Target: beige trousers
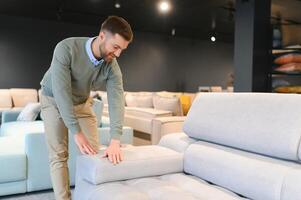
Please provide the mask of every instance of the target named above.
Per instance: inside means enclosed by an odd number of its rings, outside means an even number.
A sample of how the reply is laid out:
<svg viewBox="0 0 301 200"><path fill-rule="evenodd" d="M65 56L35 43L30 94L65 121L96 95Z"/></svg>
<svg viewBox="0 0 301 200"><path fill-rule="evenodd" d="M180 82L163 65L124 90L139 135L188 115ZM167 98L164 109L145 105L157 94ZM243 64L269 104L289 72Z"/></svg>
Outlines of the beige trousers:
<svg viewBox="0 0 301 200"><path fill-rule="evenodd" d="M58 110L56 103L53 97L41 95L41 112L44 123L45 129L45 134L48 151L49 162L50 166L50 171L53 188L56 200L71 200L71 196L70 187L68 166L67 162L68 158L68 130L63 121ZM89 98L84 104L74 106L74 112L79 122L81 128L83 132L92 146L97 150L99 146L99 141L98 137L96 116L92 109L93 99Z"/></svg>

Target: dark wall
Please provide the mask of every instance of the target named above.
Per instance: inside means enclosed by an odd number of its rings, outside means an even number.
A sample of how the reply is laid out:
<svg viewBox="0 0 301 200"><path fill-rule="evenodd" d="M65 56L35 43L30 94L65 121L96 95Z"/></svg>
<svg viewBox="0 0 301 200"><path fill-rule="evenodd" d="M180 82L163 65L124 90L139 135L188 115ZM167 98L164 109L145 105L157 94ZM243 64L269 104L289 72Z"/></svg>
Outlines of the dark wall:
<svg viewBox="0 0 301 200"><path fill-rule="evenodd" d="M199 85L203 86L218 85L225 87L228 78L228 74L233 71L233 44L219 42L215 43L208 41L181 38L151 33L139 32L135 32L133 43L126 49L118 60L123 73L125 90L134 91L157 91L161 90L178 91L196 91ZM51 21L41 20L0 15L0 88L24 87L39 88L39 82L45 72L48 68L51 61L53 50L57 42L67 37L80 36L93 36L98 34L99 27L95 26L87 26L75 24L69 24Z"/></svg>

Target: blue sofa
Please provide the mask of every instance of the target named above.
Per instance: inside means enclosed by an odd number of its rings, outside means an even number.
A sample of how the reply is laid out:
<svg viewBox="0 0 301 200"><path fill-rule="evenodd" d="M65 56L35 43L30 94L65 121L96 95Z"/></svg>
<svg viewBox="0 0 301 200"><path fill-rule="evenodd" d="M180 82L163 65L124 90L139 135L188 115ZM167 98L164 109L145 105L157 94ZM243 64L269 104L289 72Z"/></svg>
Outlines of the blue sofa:
<svg viewBox="0 0 301 200"><path fill-rule="evenodd" d="M0 130L0 161L1 165L0 176L0 196L34 191L48 189L52 188L48 163L48 156L45 139L44 138L44 127L42 119L28 122L15 121L20 112L21 111L4 111L2 114L2 122ZM108 145L110 139L108 118L101 117L102 111L102 102L98 100L94 101L93 109L95 112L98 119L100 143L104 145ZM76 156L80 154L74 142L72 134L69 134L69 161L68 161L71 185L74 185L75 181L75 164ZM128 144L132 144L133 138L133 129L129 127L124 127L121 139L122 143Z"/></svg>
<svg viewBox="0 0 301 200"><path fill-rule="evenodd" d="M74 200L109 200L113 199L124 200L128 199L135 200L198 200L202 199L211 200L301 200L301 96L297 94L234 93L205 93L198 96L192 106L184 123L183 133L175 133L164 136L160 141L159 145L149 146L130 147L124 149L124 160L121 164L114 166L105 159L94 156L78 156L77 171Z"/></svg>

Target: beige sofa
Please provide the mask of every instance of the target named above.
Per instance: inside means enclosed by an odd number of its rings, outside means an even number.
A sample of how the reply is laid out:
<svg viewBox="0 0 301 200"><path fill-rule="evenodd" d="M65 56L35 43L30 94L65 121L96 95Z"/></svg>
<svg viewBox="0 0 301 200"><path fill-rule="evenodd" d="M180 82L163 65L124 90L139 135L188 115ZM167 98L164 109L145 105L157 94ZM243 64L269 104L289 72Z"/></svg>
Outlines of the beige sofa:
<svg viewBox="0 0 301 200"><path fill-rule="evenodd" d="M153 144L157 144L162 136L171 133L178 132L182 132L182 127L185 117L183 113L182 106L180 99L181 95L189 96L192 102L196 95L195 93L169 92L163 91L161 92L125 92L125 112L124 125L132 127L136 131L145 133L150 135L152 145ZM104 116L109 116L107 96L106 92L102 91L96 91L97 93L102 99L104 103Z"/></svg>
<svg viewBox="0 0 301 200"><path fill-rule="evenodd" d="M27 103L34 102L38 102L38 93L36 89L24 88L12 88L10 89L0 89L0 118L2 113L2 112L6 110L21 110Z"/></svg>

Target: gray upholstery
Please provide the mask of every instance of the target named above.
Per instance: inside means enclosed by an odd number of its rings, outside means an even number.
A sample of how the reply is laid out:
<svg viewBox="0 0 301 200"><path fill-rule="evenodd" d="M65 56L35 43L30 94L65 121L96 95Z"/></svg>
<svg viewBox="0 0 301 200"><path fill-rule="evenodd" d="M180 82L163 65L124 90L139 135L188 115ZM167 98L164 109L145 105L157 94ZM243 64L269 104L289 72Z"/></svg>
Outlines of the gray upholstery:
<svg viewBox="0 0 301 200"><path fill-rule="evenodd" d="M284 161L277 159L251 153L223 146L205 142L198 142L189 146L185 153L184 162L184 172L197 176L202 179L212 182L223 187L239 193L252 199L275 200L279 200L281 196L286 195L289 191L293 190L294 184L298 184L300 190L301 179L292 179L292 173L297 177L301 177L301 169L300 164ZM301 199L301 190L294 193L294 199ZM296 168L300 170L295 171Z"/></svg>
<svg viewBox="0 0 301 200"><path fill-rule="evenodd" d="M209 199L216 200L241 199L266 200L301 200L301 170L300 157L301 119L301 95L296 95L253 93L203 93L195 100L184 123L184 133L175 133L164 136L159 143L160 148L156 146L147 146L145 151L139 147L132 147L130 152L134 155L140 155L125 161L126 167L120 163L119 168L103 169L107 164L107 160L91 157L80 157L77 167L81 173L77 177L75 193L76 200L83 199L116 199L179 200ZM166 163L171 157L165 155L167 148L175 154L183 155L183 172L167 174L167 166L172 167L174 162ZM150 169L163 173L151 174ZM158 160L154 163L153 156L157 156ZM133 163L131 166L127 162Z"/></svg>
<svg viewBox="0 0 301 200"><path fill-rule="evenodd" d="M212 185L193 176L191 176L181 173L176 173L160 176L142 178L125 181L111 182L95 186L84 181L78 182L76 187L85 188L84 192L75 191L74 200L81 200L85 199L90 200L158 200L226 200L248 200L241 197L230 191L220 187Z"/></svg>
<svg viewBox="0 0 301 200"><path fill-rule="evenodd" d="M85 180L93 184L99 184L112 181L129 179L146 176L153 176L171 173L179 172L183 172L183 154L174 151L164 147L156 146L153 147L149 146L141 146L136 148L128 147L123 149L124 161L117 165L110 163L107 158L102 158L103 152L101 152L97 155L93 156L82 156L78 161L79 169L78 174Z"/></svg>
<svg viewBox="0 0 301 200"><path fill-rule="evenodd" d="M271 156L293 160L299 160L298 149L300 153L301 127L301 95L295 94L288 94L284 95L263 93L231 93L211 93L201 95L194 101L183 127L185 133L191 137L198 139L242 149Z"/></svg>

